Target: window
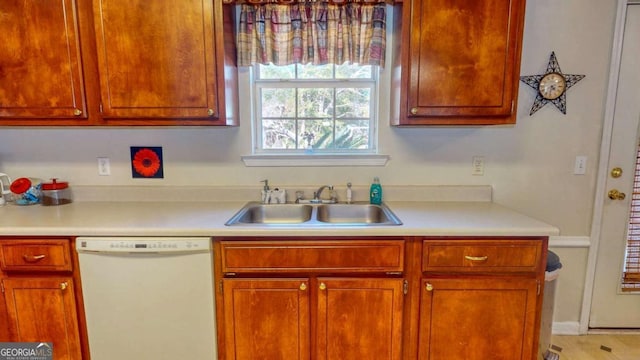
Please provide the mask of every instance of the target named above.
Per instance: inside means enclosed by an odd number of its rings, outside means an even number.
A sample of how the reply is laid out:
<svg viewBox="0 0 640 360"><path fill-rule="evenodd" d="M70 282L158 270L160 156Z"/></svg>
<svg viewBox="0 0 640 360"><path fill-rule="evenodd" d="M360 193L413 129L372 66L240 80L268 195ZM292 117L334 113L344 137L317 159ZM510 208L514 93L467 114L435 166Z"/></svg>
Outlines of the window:
<svg viewBox="0 0 640 360"><path fill-rule="evenodd" d="M307 65L295 64L284 66L254 64L254 76L253 80L254 92L254 149L256 154L368 154L375 153L377 144L376 120L378 92L378 67L371 65L362 66L345 64L341 65Z"/></svg>
<svg viewBox="0 0 640 360"><path fill-rule="evenodd" d="M631 204L630 217L628 221L627 236L627 242L625 256L624 272L622 282L622 291L627 292L636 292L640 291L640 145L637 152L635 173L632 198L631 199Z"/></svg>

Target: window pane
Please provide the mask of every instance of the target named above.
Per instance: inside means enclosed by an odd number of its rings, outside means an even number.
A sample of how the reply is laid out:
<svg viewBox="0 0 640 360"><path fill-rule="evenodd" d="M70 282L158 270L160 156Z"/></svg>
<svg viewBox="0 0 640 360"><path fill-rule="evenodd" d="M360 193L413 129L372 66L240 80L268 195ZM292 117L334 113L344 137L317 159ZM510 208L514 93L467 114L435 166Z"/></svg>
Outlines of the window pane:
<svg viewBox="0 0 640 360"><path fill-rule="evenodd" d="M254 128L260 131L254 137L258 151L263 150L281 153L311 149L320 152L366 152L374 150L376 146L376 138L370 139L370 135L375 134L375 124L374 113L370 110L375 108L376 98L377 78L374 73L378 68L374 66L342 65L298 65L285 66L261 65L255 67L257 75L253 78L258 101L252 102L259 107L255 111L257 124Z"/></svg>
<svg viewBox="0 0 640 360"><path fill-rule="evenodd" d="M336 79L372 79L372 65L364 66L343 64L343 65L336 66Z"/></svg>
<svg viewBox="0 0 640 360"><path fill-rule="evenodd" d="M298 79L333 79L333 64L321 65L315 65L310 64L306 65L298 65Z"/></svg>
<svg viewBox="0 0 640 360"><path fill-rule="evenodd" d="M299 148L304 149L327 149L333 147L333 123L329 120L303 120L299 122L299 128L298 132L300 141L299 142Z"/></svg>
<svg viewBox="0 0 640 360"><path fill-rule="evenodd" d="M295 65L281 66L277 66L270 64L272 65L259 65L259 79L273 79L277 80L282 79L295 79Z"/></svg>
<svg viewBox="0 0 640 360"><path fill-rule="evenodd" d="M336 118L368 118L370 115L371 88L338 88L336 91L336 103L335 114Z"/></svg>
<svg viewBox="0 0 640 360"><path fill-rule="evenodd" d="M295 89L291 88L261 88L262 118L270 118L295 117Z"/></svg>
<svg viewBox="0 0 640 360"><path fill-rule="evenodd" d="M328 117L331 118L333 113L333 93L334 89L330 88L300 88L298 91L298 116L305 118L324 118Z"/></svg>
<svg viewBox="0 0 640 360"><path fill-rule="evenodd" d="M369 120L363 120L339 121L336 121L336 132L334 144L336 149L369 149Z"/></svg>
<svg viewBox="0 0 640 360"><path fill-rule="evenodd" d="M295 120L264 120L262 123L262 145L264 149L296 149L296 139Z"/></svg>

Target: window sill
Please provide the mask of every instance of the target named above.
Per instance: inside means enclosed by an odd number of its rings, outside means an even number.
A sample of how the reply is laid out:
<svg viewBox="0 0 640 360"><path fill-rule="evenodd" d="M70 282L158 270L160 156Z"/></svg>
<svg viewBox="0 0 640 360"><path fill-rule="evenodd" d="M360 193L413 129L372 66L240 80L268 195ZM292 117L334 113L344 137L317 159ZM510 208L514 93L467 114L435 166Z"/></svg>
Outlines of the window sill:
<svg viewBox="0 0 640 360"><path fill-rule="evenodd" d="M362 155L339 155L335 154L329 155L306 155L254 155L242 156L242 160L247 167L307 167L366 166L385 166L390 158L390 155L376 155L372 154Z"/></svg>

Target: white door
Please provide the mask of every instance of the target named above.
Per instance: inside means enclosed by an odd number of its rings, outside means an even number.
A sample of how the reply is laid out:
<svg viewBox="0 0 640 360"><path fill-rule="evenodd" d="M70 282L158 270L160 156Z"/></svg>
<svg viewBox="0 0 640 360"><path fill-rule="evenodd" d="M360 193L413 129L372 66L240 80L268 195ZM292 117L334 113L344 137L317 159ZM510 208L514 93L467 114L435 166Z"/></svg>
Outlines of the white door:
<svg viewBox="0 0 640 360"><path fill-rule="evenodd" d="M640 292L622 292L620 288L626 243L626 237L629 218L639 141L640 103L640 32L640 4L633 5L629 4L627 10L617 95L615 106L607 179L600 238L599 242L589 325L592 328L640 328ZM627 195L624 199L613 194L615 199L610 199L608 192L614 189ZM622 176L615 177L610 172L617 167L622 168Z"/></svg>

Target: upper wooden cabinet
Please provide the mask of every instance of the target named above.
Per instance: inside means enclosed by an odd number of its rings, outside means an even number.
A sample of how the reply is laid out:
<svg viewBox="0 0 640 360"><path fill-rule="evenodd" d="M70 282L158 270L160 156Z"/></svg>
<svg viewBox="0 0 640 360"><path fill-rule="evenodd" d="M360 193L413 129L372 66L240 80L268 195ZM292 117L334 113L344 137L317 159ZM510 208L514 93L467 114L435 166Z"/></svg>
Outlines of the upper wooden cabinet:
<svg viewBox="0 0 640 360"><path fill-rule="evenodd" d="M237 70L235 56L234 14L232 5L223 5L221 0L196 0L180 1L158 0L147 1L101 0L25 0L8 4L0 10L0 17L9 20L0 22L0 32L8 35L0 46L0 125L238 125Z"/></svg>
<svg viewBox="0 0 640 360"><path fill-rule="evenodd" d="M224 78L224 53L222 37L222 2L209 0L168 1L128 0L93 0L93 7L100 86L102 117L110 121L121 118L142 119L209 119L204 121L223 125L227 124L227 110L224 103L218 101L224 97L224 82L217 83L218 77Z"/></svg>
<svg viewBox="0 0 640 360"><path fill-rule="evenodd" d="M24 119L32 122L38 119L83 119L79 122L86 122L86 110L79 40L79 28L75 0L23 0L21 1L5 1L0 8L0 32L3 36L0 42L0 125L6 121L2 118Z"/></svg>
<svg viewBox="0 0 640 360"><path fill-rule="evenodd" d="M394 96L392 106L393 112L391 121L393 125L479 125L515 123L515 118L525 6L525 0L411 0L399 5L394 18L396 38L393 78Z"/></svg>

